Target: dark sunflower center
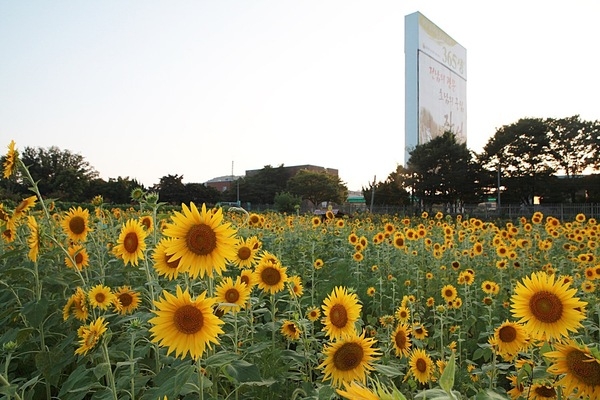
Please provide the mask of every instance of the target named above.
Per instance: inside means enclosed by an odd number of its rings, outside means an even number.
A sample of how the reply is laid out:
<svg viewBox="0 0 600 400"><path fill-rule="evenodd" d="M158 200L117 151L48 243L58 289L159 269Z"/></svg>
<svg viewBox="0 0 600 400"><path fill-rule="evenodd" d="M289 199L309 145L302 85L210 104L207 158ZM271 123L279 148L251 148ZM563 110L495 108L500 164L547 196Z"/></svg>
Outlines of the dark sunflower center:
<svg viewBox="0 0 600 400"><path fill-rule="evenodd" d="M81 264L83 261L83 255L81 253L77 253L75 256L75 260L76 264Z"/></svg>
<svg viewBox="0 0 600 400"><path fill-rule="evenodd" d="M123 307L127 307L131 305L133 301L133 297L128 293L121 293L118 298L120 302Z"/></svg>
<svg viewBox="0 0 600 400"><path fill-rule="evenodd" d="M415 328L414 331L416 335L422 335L423 333L423 328L419 327L420 328Z"/></svg>
<svg viewBox="0 0 600 400"><path fill-rule="evenodd" d="M331 309L329 315L330 320L332 324L338 328L342 328L346 326L348 322L348 317L346 308L340 304L335 304Z"/></svg>
<svg viewBox="0 0 600 400"><path fill-rule="evenodd" d="M240 296L239 291L234 288L232 288L227 290L224 297L228 303L235 303L239 300Z"/></svg>
<svg viewBox="0 0 600 400"><path fill-rule="evenodd" d="M427 372L427 362L422 358L418 358L416 361L415 365L417 370L421 373L423 373Z"/></svg>
<svg viewBox="0 0 600 400"><path fill-rule="evenodd" d="M287 327L288 331L292 334L296 333L297 330L294 324L289 324Z"/></svg>
<svg viewBox="0 0 600 400"><path fill-rule="evenodd" d="M149 229L151 226L151 220L148 218L143 218L141 222L143 226L147 229Z"/></svg>
<svg viewBox="0 0 600 400"><path fill-rule="evenodd" d="M243 246L239 248L237 253L240 260L245 260L249 259L252 253L250 249L246 246Z"/></svg>
<svg viewBox="0 0 600 400"><path fill-rule="evenodd" d="M82 217L78 216L73 216L69 221L69 228L73 234L79 235L85 232L85 221Z"/></svg>
<svg viewBox="0 0 600 400"><path fill-rule="evenodd" d="M536 395L540 395L543 398L555 398L556 396L556 390L552 387L544 386L540 386L535 389L535 391Z"/></svg>
<svg viewBox="0 0 600 400"><path fill-rule="evenodd" d="M134 232L129 232L125 237L123 243L124 249L129 253L135 253L138 249L138 237L136 233Z"/></svg>
<svg viewBox="0 0 600 400"><path fill-rule="evenodd" d="M273 286L278 284L281 280L281 275L278 269L272 267L268 267L264 269L263 269L261 273L261 278L264 283L270 286Z"/></svg>
<svg viewBox="0 0 600 400"><path fill-rule="evenodd" d="M362 347L357 343L352 342L343 344L339 349L337 349L333 356L333 363L336 369L340 371L348 371L358 367L361 363L364 355L364 351Z"/></svg>
<svg viewBox="0 0 600 400"><path fill-rule="evenodd" d="M395 342L398 348L403 349L407 348L406 347L407 340L406 333L403 331L399 331L395 336Z"/></svg>
<svg viewBox="0 0 600 400"><path fill-rule="evenodd" d="M102 303L104 302L106 298L105 294L100 292L95 295L95 299L98 303Z"/></svg>
<svg viewBox="0 0 600 400"><path fill-rule="evenodd" d="M185 334L194 334L198 332L202 329L203 325L203 320L204 318L202 312L195 307L189 304L178 308L175 312L173 317L175 326L178 331Z"/></svg>
<svg viewBox="0 0 600 400"><path fill-rule="evenodd" d="M167 267L173 269L177 269L179 265L179 258L174 260L172 260L172 257L167 256L167 260L166 263Z"/></svg>
<svg viewBox="0 0 600 400"><path fill-rule="evenodd" d="M511 326L505 326L499 329L498 335L501 341L505 343L509 343L513 342L516 338L517 336L517 332L515 328Z"/></svg>
<svg viewBox="0 0 600 400"><path fill-rule="evenodd" d="M216 247L217 242L215 233L209 225L203 224L199 224L191 227L187 234L186 239L187 246L189 250L198 255L209 255Z"/></svg>
<svg viewBox="0 0 600 400"><path fill-rule="evenodd" d="M529 301L529 306L531 311L535 318L545 323L553 323L561 319L563 312L563 305L560 299L554 294L547 291L541 291L534 294Z"/></svg>
<svg viewBox="0 0 600 400"><path fill-rule="evenodd" d="M568 367L568 372L572 374L576 379L590 386L600 386L600 364L586 355L584 352L577 350L573 350L567 354L566 360Z"/></svg>
<svg viewBox="0 0 600 400"><path fill-rule="evenodd" d="M243 275L240 277L240 281L248 286L250 284L250 280L248 276L247 275Z"/></svg>
<svg viewBox="0 0 600 400"><path fill-rule="evenodd" d="M449 298L453 296L454 292L452 290L448 289L445 292L445 297Z"/></svg>

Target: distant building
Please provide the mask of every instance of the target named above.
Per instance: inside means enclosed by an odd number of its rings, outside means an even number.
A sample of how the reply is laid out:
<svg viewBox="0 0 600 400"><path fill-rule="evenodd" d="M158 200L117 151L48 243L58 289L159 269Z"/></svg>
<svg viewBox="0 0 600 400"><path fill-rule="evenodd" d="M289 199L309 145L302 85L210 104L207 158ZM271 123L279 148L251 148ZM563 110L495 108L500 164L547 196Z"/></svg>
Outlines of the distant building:
<svg viewBox="0 0 600 400"><path fill-rule="evenodd" d="M290 172L290 176L295 176L299 171L303 170L307 170L313 172L324 172L334 176L339 177L337 169L328 168L319 166L309 165L299 165L297 166L290 166L288 167L284 166L283 169ZM263 169L256 169L254 170L246 170L246 176L250 176L255 175ZM277 168L276 166L272 168Z"/></svg>
<svg viewBox="0 0 600 400"><path fill-rule="evenodd" d="M241 178L248 177L258 174L263 169L257 169L253 170L245 170L245 176L241 176L227 175L213 178L203 184L206 186L214 188L220 192L224 192L232 188L235 181ZM338 170L334 169L311 165L300 165L298 166L282 167L288 172L290 177L295 176L300 170L307 170L313 172L325 172L338 178Z"/></svg>
<svg viewBox="0 0 600 400"><path fill-rule="evenodd" d="M231 189L233 183L238 179L243 178L243 176L226 175L228 176L223 176L214 178L204 183L205 186L214 188L220 192L224 192L227 190Z"/></svg>

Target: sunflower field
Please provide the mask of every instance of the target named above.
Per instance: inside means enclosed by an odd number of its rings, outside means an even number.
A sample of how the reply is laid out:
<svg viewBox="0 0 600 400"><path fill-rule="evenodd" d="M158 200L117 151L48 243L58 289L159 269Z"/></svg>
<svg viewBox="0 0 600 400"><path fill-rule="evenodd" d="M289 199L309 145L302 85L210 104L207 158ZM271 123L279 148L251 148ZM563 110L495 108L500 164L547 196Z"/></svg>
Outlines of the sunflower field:
<svg viewBox="0 0 600 400"><path fill-rule="evenodd" d="M0 347L0 397L8 399L461 399L600 399L600 303L598 299L600 224L580 213L573 221L563 221L537 212L514 221L485 221L465 215L426 214L414 216L363 214L338 218L330 211L324 216L271 213L250 213L241 208L222 209L191 203L169 210L154 193L135 190L131 195L135 208L109 208L99 196L90 205L82 204L60 211L51 199L43 199L11 141L2 169L5 180L17 172L31 184L32 195L13 207L0 203Z"/></svg>

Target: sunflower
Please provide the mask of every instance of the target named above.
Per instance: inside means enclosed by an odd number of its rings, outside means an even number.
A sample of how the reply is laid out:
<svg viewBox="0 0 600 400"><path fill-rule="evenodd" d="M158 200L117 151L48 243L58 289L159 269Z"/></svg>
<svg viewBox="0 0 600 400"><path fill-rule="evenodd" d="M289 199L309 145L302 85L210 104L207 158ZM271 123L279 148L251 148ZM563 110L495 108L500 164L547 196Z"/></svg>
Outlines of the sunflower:
<svg viewBox="0 0 600 400"><path fill-rule="evenodd" d="M409 373L413 375L417 381L423 384L427 384L431 378L433 374L433 368L434 364L430 356L422 349L415 349L410 353L409 363L410 369Z"/></svg>
<svg viewBox="0 0 600 400"><path fill-rule="evenodd" d="M359 262L363 260L364 259L364 255L359 251L358 251L354 253L352 257L355 260L353 261Z"/></svg>
<svg viewBox="0 0 600 400"><path fill-rule="evenodd" d="M393 344L395 350L396 356L401 357L408 357L410 349L412 344L410 338L411 328L406 324L399 324L394 331L391 336L391 340Z"/></svg>
<svg viewBox="0 0 600 400"><path fill-rule="evenodd" d="M347 399L352 400L379 400L380 396L366 387L355 381L348 383L344 383L344 390L340 389L336 389L336 392L341 396Z"/></svg>
<svg viewBox="0 0 600 400"><path fill-rule="evenodd" d="M173 243L168 247L168 254L172 256L170 261L179 260L182 269L186 270L192 278L208 276L213 277L215 271L220 276L225 269L227 261L235 259L236 230L232 228L230 223L223 223L223 214L220 208L214 211L207 211L205 203L199 211L192 201L189 207L182 203L183 213L175 212L171 222L164 231L165 235L174 239Z"/></svg>
<svg viewBox="0 0 600 400"><path fill-rule="evenodd" d="M89 211L80 207L75 208L71 208L66 214L61 223L64 231L73 242L85 241L87 235L90 230L88 226L89 215Z"/></svg>
<svg viewBox="0 0 600 400"><path fill-rule="evenodd" d="M92 322L88 325L83 326L78 329L79 343L79 348L75 350L75 355L85 355L89 350L93 349L98 342L104 332L106 332L108 324L103 317L99 317L99 318Z"/></svg>
<svg viewBox="0 0 600 400"><path fill-rule="evenodd" d="M105 310L114 303L115 297L110 288L101 284L99 284L89 289L88 296L89 302L91 306Z"/></svg>
<svg viewBox="0 0 600 400"><path fill-rule="evenodd" d="M163 237L156 246L152 255L154 262L153 266L159 276L163 276L171 280L176 279L179 273L183 272L179 266L180 264L179 260L170 261L171 256L167 255L167 250L172 243L173 239Z"/></svg>
<svg viewBox="0 0 600 400"><path fill-rule="evenodd" d="M522 325L507 320L494 330L494 336L488 342L495 348L505 361L512 361L518 354L522 350L527 346L528 342L527 332Z"/></svg>
<svg viewBox="0 0 600 400"><path fill-rule="evenodd" d="M140 217L139 222L146 232L150 233L153 232L154 228L154 222L152 216L147 215L143 215L145 216Z"/></svg>
<svg viewBox="0 0 600 400"><path fill-rule="evenodd" d="M587 303L574 296L578 289L569 289L569 283L555 282L555 275L549 275L544 272L535 272L529 277L525 277L522 282L518 283L511 298L512 306L512 313L515 318L521 318L517 323L522 323L534 339L545 337L549 339L555 338L559 339L563 336L568 336L570 331L575 332L585 317L585 307Z"/></svg>
<svg viewBox="0 0 600 400"><path fill-rule="evenodd" d="M286 272L287 268L286 267L282 267L278 261L266 260L259 263L254 273L254 279L260 289L266 292L273 294L277 293L283 290L288 279Z"/></svg>
<svg viewBox="0 0 600 400"><path fill-rule="evenodd" d="M498 286L495 282L486 280L487 281L482 282L481 287L484 293L489 294L497 294L499 290Z"/></svg>
<svg viewBox="0 0 600 400"><path fill-rule="evenodd" d="M89 266L89 255L85 247L79 244L75 244L67 248L68 256L64 258L65 265L69 268L76 268L80 271L85 267Z"/></svg>
<svg viewBox="0 0 600 400"><path fill-rule="evenodd" d="M225 277L221 283L217 286L216 290L215 299L217 303L222 303L217 307L225 312L236 312L244 308L249 299L251 290L249 286L242 282L239 276L235 279L235 283L231 277Z"/></svg>
<svg viewBox="0 0 600 400"><path fill-rule="evenodd" d="M584 280L581 285L581 288L583 292L588 293L592 293L595 291L596 287L594 283L588 280Z"/></svg>
<svg viewBox="0 0 600 400"><path fill-rule="evenodd" d="M428 335L428 331L422 323L415 323L417 324L413 324L411 331L412 334L415 339L424 340Z"/></svg>
<svg viewBox="0 0 600 400"><path fill-rule="evenodd" d="M521 380L521 382L519 382L518 376L513 374L508 374L507 378L511 384L512 388L512 389L508 390L507 393L510 397L510 398L515 400L518 399L523 398L521 397L525 392L526 388L523 384Z"/></svg>
<svg viewBox="0 0 600 400"><path fill-rule="evenodd" d="M246 239L242 238L239 238L235 246L235 256L232 260L232 263L239 268L251 268L258 262L259 258L258 252L260 251L261 247L261 243L255 235Z"/></svg>
<svg viewBox="0 0 600 400"><path fill-rule="evenodd" d="M529 394L528 396L528 400L555 400L557 397L557 393L555 388L550 384L538 383L534 383L528 390Z"/></svg>
<svg viewBox="0 0 600 400"><path fill-rule="evenodd" d="M131 263L132 265L137 266L139 260L144 259L144 252L146 248L145 240L148 235L148 233L143 227L139 220L129 219L122 227L119 237L117 241L117 245L113 248L113 252L117 257L122 258L126 265Z"/></svg>
<svg viewBox="0 0 600 400"><path fill-rule="evenodd" d="M287 320L285 320L282 325L281 330L281 332L284 336L290 340L298 340L302 332L299 327L295 322Z"/></svg>
<svg viewBox="0 0 600 400"><path fill-rule="evenodd" d="M303 287L301 277L296 275L297 276L293 276L288 279L288 285L289 291L292 296L296 298L300 298L302 296L303 292Z"/></svg>
<svg viewBox="0 0 600 400"><path fill-rule="evenodd" d="M355 381L365 382L367 373L375 368L370 364L381 354L377 349L372 347L377 341L373 338L366 338L364 333L359 336L355 333L346 335L324 347L323 354L327 357L318 367L324 370L324 381L331 379L334 386L341 386L342 383L347 383Z"/></svg>
<svg viewBox="0 0 600 400"><path fill-rule="evenodd" d="M15 149L15 143L12 139L8 146L8 151L5 158L3 166L4 167L3 171L3 175L6 180L16 171L17 165L18 153Z"/></svg>
<svg viewBox="0 0 600 400"><path fill-rule="evenodd" d="M15 221L25 215L25 213L35 205L37 198L35 195L24 199L20 202L14 210L13 213L12 217Z"/></svg>
<svg viewBox="0 0 600 400"><path fill-rule="evenodd" d="M377 290L373 287L369 287L369 289L368 287L366 293L369 297L373 297L375 295L376 291Z"/></svg>
<svg viewBox="0 0 600 400"><path fill-rule="evenodd" d="M27 224L30 231L30 235L27 240L28 246L29 248L28 257L31 261L36 262L39 256L40 244L41 236L40 235L39 226L36 220L33 216L28 216L27 220Z"/></svg>
<svg viewBox="0 0 600 400"><path fill-rule="evenodd" d="M87 305L88 303L86 294L82 288L78 287L73 295L71 295L63 309L63 319L66 321L72 313L75 318L79 320L83 321L87 320L89 314Z"/></svg>
<svg viewBox="0 0 600 400"><path fill-rule="evenodd" d="M453 285L449 284L447 284L441 289L441 293L442 297L446 302L450 302L454 300L457 296L457 290Z"/></svg>
<svg viewBox="0 0 600 400"><path fill-rule="evenodd" d="M548 372L561 377L557 384L564 387L563 395L568 396L576 391L578 396L584 398L597 398L600 393L600 360L597 355L592 354L587 345L580 345L573 340L569 340L565 343L556 343L554 351L544 353L544 356L550 359L551 364L548 368Z"/></svg>
<svg viewBox="0 0 600 400"><path fill-rule="evenodd" d="M254 272L252 270L248 269L244 269L240 271L240 275L239 275L241 282L245 284L250 288L252 288L256 283L254 276Z"/></svg>
<svg viewBox="0 0 600 400"><path fill-rule="evenodd" d="M408 307L400 305L396 310L395 315L397 319L401 322L407 322L410 317L410 310Z"/></svg>
<svg viewBox="0 0 600 400"><path fill-rule="evenodd" d="M405 239L404 234L401 233L401 232L397 232L394 234L393 243L394 247L398 249L404 249L405 247Z"/></svg>
<svg viewBox="0 0 600 400"><path fill-rule="evenodd" d="M122 315L130 314L137 309L140 303L140 294L133 290L128 286L121 286L115 291L113 304L116 312Z"/></svg>
<svg viewBox="0 0 600 400"><path fill-rule="evenodd" d="M324 264L323 260L319 259L316 259L313 264L313 267L317 270L322 268Z"/></svg>
<svg viewBox="0 0 600 400"><path fill-rule="evenodd" d="M197 359L201 356L207 346L211 348L211 343L219 344L217 336L223 333L221 326L224 322L213 314L213 306L216 301L212 298L206 298L206 291L193 300L187 290L182 291L181 287L177 286L175 296L163 290L163 297L158 301L154 301L157 310L152 310L157 315L149 320L151 326L150 331L152 335L151 341L168 348L167 353L175 352L175 356L184 358L189 351L191 358Z"/></svg>
<svg viewBox="0 0 600 400"><path fill-rule="evenodd" d="M306 315L309 320L313 322L315 322L320 318L321 314L321 312L319 308L317 307L312 307L307 310Z"/></svg>
<svg viewBox="0 0 600 400"><path fill-rule="evenodd" d="M346 287L335 287L331 294L323 301L324 325L323 329L330 338L335 339L339 338L346 334L355 333L355 323L359 318L362 307L358 302L357 294L352 293L348 293Z"/></svg>

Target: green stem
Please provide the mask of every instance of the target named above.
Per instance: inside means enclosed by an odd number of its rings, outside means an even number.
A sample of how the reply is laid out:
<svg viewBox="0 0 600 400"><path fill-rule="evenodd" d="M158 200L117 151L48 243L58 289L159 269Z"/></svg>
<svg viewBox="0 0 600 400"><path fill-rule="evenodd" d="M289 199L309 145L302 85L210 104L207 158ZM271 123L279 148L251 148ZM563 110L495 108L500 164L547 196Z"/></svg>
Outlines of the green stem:
<svg viewBox="0 0 600 400"><path fill-rule="evenodd" d="M107 340L102 340L102 348L105 361L108 365L108 379L113 398L114 400L118 400L116 386L109 355L108 348L106 341Z"/></svg>
<svg viewBox="0 0 600 400"><path fill-rule="evenodd" d="M10 386L10 383L4 375L0 374L0 384L2 384L4 386ZM16 392L14 395L15 399L20 400L21 400L21 398ZM10 400L10 397L9 398Z"/></svg>
<svg viewBox="0 0 600 400"><path fill-rule="evenodd" d="M135 335L135 331L133 331L131 335L130 346L130 372L131 375L130 382L131 400L135 400L135 372L134 357Z"/></svg>
<svg viewBox="0 0 600 400"><path fill-rule="evenodd" d="M203 377L201 362L202 358L198 356L197 363L197 369L199 384L199 398L202 400L204 399L204 375Z"/></svg>
<svg viewBox="0 0 600 400"><path fill-rule="evenodd" d="M274 294L271 294L271 298L272 324L273 324L272 331L272 346L274 350L275 348L275 314L276 310L275 303L275 298Z"/></svg>

